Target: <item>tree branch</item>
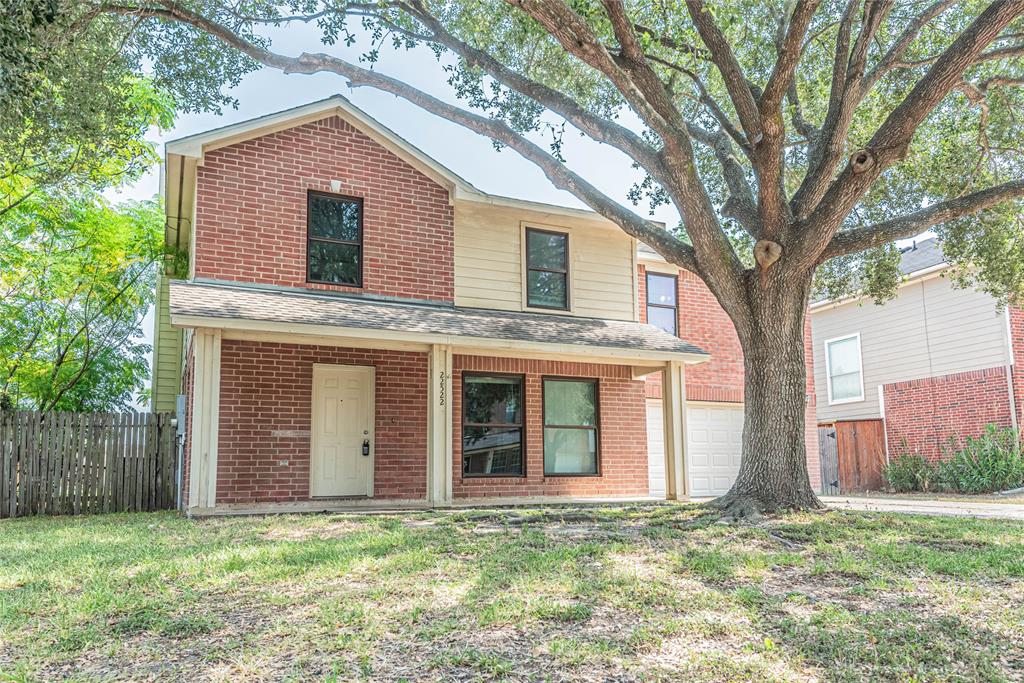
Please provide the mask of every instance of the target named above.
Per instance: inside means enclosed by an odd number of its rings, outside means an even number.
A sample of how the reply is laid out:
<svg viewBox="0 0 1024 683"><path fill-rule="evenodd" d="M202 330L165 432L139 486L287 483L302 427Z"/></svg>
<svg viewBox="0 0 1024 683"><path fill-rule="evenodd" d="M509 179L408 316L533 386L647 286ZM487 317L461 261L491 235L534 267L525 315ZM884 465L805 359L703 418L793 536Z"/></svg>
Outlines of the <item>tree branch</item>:
<svg viewBox="0 0 1024 683"><path fill-rule="evenodd" d="M1009 182L964 196L934 204L919 211L873 225L839 232L833 238L818 260L823 261L834 257L857 252L915 236L931 227L950 220L974 214L1007 201L1024 197L1024 180Z"/></svg>
<svg viewBox="0 0 1024 683"><path fill-rule="evenodd" d="M950 46L913 88L907 96L889 115L872 137L866 148L852 154L846 167L830 186L820 203L808 217L806 223L811 229L804 231L799 245L800 267L813 267L847 215L885 169L904 158L911 139L920 124L962 79L965 71L1008 24L1024 13L1024 4L1019 0L994 0Z"/></svg>
<svg viewBox="0 0 1024 683"><path fill-rule="evenodd" d="M752 91L735 56L724 35L716 24L710 12L702 0L686 0L687 8L693 22L710 52L711 58L722 76L731 100L749 141L752 146L756 146L763 136L760 113Z"/></svg>
<svg viewBox="0 0 1024 683"><path fill-rule="evenodd" d="M762 117L768 117L779 108L785 94L792 82L795 70L801 56L803 41L820 0L798 0L788 23L788 27L779 47L779 55L759 102L759 107Z"/></svg>
<svg viewBox="0 0 1024 683"><path fill-rule="evenodd" d="M405 99L423 109L490 138L513 149L540 168L556 187L569 191L602 215L618 225L623 231L655 248L663 257L685 269L698 272L698 267L692 247L670 235L667 231L635 214L608 197L537 145L521 136L505 123L458 108L398 80L355 65L330 55L303 53L298 57L291 57L273 52L255 44L223 25L176 5L162 9L105 5L105 12L136 15L183 23L199 28L261 63L289 73L312 74L327 71L346 77L351 87L369 86Z"/></svg>

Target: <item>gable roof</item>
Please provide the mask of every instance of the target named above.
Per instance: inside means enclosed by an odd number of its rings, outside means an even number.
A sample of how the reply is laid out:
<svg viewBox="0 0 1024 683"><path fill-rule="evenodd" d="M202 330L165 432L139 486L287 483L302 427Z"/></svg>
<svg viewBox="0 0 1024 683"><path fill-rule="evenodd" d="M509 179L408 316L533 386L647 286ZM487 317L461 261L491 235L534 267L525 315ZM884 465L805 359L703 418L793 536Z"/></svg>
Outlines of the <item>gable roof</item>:
<svg viewBox="0 0 1024 683"><path fill-rule="evenodd" d="M483 193L466 180L429 156L354 105L346 98L339 94L324 99L166 142L167 155L177 155L195 158L201 160L206 152L337 115L406 162L432 179L450 190L472 195Z"/></svg>
<svg viewBox="0 0 1024 683"><path fill-rule="evenodd" d="M582 355L609 356L655 360L681 360L692 363L707 361L708 353L654 326L637 322L549 314L516 312L432 304L387 301L341 294L223 283L170 281L170 312L172 324L183 327L205 327L257 331L285 331L296 334L326 334L345 337L390 338L432 344L456 344L491 348L547 351L556 347Z"/></svg>
<svg viewBox="0 0 1024 683"><path fill-rule="evenodd" d="M902 248L901 259L899 269L902 274L908 276L920 271L942 264L946 263L942 248L938 238L931 238L920 242L915 242L909 247Z"/></svg>

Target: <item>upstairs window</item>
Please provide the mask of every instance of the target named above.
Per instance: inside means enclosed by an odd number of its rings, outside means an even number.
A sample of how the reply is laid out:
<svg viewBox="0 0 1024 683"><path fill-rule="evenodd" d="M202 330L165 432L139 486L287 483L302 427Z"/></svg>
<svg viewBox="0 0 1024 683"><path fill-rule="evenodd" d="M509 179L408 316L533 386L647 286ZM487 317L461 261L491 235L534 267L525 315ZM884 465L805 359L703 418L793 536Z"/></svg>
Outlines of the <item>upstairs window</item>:
<svg viewBox="0 0 1024 683"><path fill-rule="evenodd" d="M524 444L523 377L502 375L477 375L463 374L463 412L462 443L463 477L486 476L521 476L525 473L524 464Z"/></svg>
<svg viewBox="0 0 1024 683"><path fill-rule="evenodd" d="M837 404L864 400L864 391L862 371L860 340L859 333L848 336L825 341L826 368L828 383L829 404Z"/></svg>
<svg viewBox="0 0 1024 683"><path fill-rule="evenodd" d="M647 322L675 336L678 336L677 287L677 277L673 276L653 273L647 273L646 278L647 306Z"/></svg>
<svg viewBox="0 0 1024 683"><path fill-rule="evenodd" d="M543 378L543 412L544 476L573 476L598 474L598 381L593 379Z"/></svg>
<svg viewBox="0 0 1024 683"><path fill-rule="evenodd" d="M307 209L307 280L312 282L362 287L362 276L363 204L362 199L309 191Z"/></svg>
<svg viewBox="0 0 1024 683"><path fill-rule="evenodd" d="M568 235L564 233L526 228L527 306L533 308L544 308L562 310L569 310L568 275Z"/></svg>

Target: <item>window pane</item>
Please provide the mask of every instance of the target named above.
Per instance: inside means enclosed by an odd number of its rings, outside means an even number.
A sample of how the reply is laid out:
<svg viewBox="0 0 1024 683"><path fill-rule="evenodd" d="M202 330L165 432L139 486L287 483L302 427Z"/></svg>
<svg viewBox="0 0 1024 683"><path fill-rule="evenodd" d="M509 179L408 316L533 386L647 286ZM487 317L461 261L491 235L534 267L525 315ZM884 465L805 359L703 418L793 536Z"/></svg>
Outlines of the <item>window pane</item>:
<svg viewBox="0 0 1024 683"><path fill-rule="evenodd" d="M359 249L357 245L324 242L314 241L309 241L309 276L311 280L342 284L358 285L360 278Z"/></svg>
<svg viewBox="0 0 1024 683"><path fill-rule="evenodd" d="M676 325L676 308L647 307L647 314L648 323L657 327L673 335L677 334Z"/></svg>
<svg viewBox="0 0 1024 683"><path fill-rule="evenodd" d="M521 424L522 420L521 386L519 378L465 376L464 383L465 422L480 424Z"/></svg>
<svg viewBox="0 0 1024 683"><path fill-rule="evenodd" d="M531 231L527 231L527 243L528 267L535 268L566 269L566 236L562 234L555 234Z"/></svg>
<svg viewBox="0 0 1024 683"><path fill-rule="evenodd" d="M652 274L647 275L647 299L648 303L674 306L676 303L676 280L674 277Z"/></svg>
<svg viewBox="0 0 1024 683"><path fill-rule="evenodd" d="M855 372L841 375L833 375L831 382L833 400L841 400L861 397L861 381L859 372Z"/></svg>
<svg viewBox="0 0 1024 683"><path fill-rule="evenodd" d="M360 241L359 213L360 207L358 202L350 200L316 195L311 195L309 205L310 215L309 220L310 236L350 241Z"/></svg>
<svg viewBox="0 0 1024 683"><path fill-rule="evenodd" d="M463 474L523 474L522 439L522 429L467 427L463 429Z"/></svg>
<svg viewBox="0 0 1024 683"><path fill-rule="evenodd" d="M544 425L569 425L596 426L596 382L588 381L576 381L544 380Z"/></svg>
<svg viewBox="0 0 1024 683"><path fill-rule="evenodd" d="M848 339L832 342L828 346L830 372L833 377L847 373L860 371L860 357L859 340L854 337Z"/></svg>
<svg viewBox="0 0 1024 683"><path fill-rule="evenodd" d="M528 271L528 306L535 306L567 309L566 274L541 271Z"/></svg>
<svg viewBox="0 0 1024 683"><path fill-rule="evenodd" d="M544 432L545 474L597 474L597 431L588 429L564 429L545 427Z"/></svg>

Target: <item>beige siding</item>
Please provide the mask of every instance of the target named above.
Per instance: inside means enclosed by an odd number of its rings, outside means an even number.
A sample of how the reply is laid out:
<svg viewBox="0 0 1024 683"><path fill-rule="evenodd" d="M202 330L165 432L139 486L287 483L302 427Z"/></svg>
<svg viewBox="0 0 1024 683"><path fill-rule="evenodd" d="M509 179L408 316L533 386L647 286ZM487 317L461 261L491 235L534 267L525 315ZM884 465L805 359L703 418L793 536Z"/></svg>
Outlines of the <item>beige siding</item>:
<svg viewBox="0 0 1024 683"><path fill-rule="evenodd" d="M976 290L954 289L947 278L931 277L902 287L897 298L879 307L868 300L860 304L853 302L814 311L812 317L818 422L845 419L881 418L878 396L878 385L987 368L1007 363L1006 322L991 296ZM824 341L855 333L860 333L862 367L865 397L862 401L829 406Z"/></svg>
<svg viewBox="0 0 1024 683"><path fill-rule="evenodd" d="M635 241L616 227L601 220L592 220L464 202L455 205L455 305L519 311L525 309L523 282L523 227L527 226L566 231L569 235L571 315L636 321L635 290Z"/></svg>
<svg viewBox="0 0 1024 683"><path fill-rule="evenodd" d="M174 411L176 406L176 396L180 391L182 330L174 328L170 324L168 278L160 276L157 283L157 291L153 356L152 410L157 412Z"/></svg>

